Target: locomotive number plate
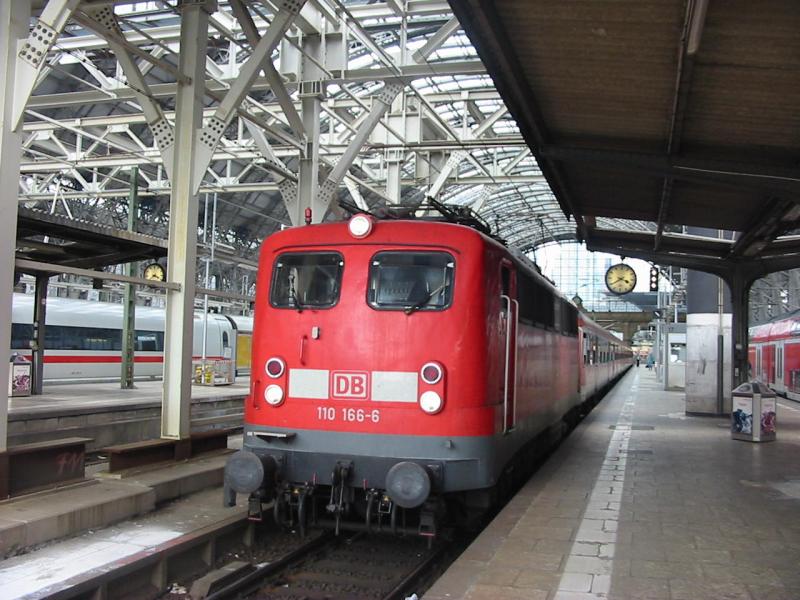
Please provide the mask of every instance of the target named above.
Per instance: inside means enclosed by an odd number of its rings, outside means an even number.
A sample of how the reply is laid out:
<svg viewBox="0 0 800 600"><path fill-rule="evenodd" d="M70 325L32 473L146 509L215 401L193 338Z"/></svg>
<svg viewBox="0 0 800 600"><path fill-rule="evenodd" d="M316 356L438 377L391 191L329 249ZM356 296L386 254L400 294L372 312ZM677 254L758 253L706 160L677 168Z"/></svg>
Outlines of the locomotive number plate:
<svg viewBox="0 0 800 600"><path fill-rule="evenodd" d="M380 422L380 409L347 408L328 406L317 406L317 419L323 421L337 421L359 423L372 423L376 424Z"/></svg>

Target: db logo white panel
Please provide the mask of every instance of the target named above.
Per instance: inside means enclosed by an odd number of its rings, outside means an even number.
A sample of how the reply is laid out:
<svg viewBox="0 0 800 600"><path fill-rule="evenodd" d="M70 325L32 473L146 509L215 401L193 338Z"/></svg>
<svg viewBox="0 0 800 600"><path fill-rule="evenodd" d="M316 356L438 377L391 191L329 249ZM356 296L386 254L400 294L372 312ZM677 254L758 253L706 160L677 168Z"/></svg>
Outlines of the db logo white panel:
<svg viewBox="0 0 800 600"><path fill-rule="evenodd" d="M342 372L332 371L330 396L334 399L355 399L366 400L369 387L369 373L365 372Z"/></svg>
<svg viewBox="0 0 800 600"><path fill-rule="evenodd" d="M376 371L372 372L350 371L333 371L313 369L289 369L289 397L325 400L370 400L378 402L417 402L418 390L418 373L411 372Z"/></svg>
<svg viewBox="0 0 800 600"><path fill-rule="evenodd" d="M290 369L289 374L289 397L328 400L329 374L329 370L307 369Z"/></svg>

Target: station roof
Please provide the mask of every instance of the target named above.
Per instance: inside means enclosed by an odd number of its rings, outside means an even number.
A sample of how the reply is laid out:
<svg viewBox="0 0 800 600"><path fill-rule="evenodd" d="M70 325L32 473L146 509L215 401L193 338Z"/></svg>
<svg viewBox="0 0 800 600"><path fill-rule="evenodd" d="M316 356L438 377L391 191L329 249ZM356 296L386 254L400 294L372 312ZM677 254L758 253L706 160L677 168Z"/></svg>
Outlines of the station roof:
<svg viewBox="0 0 800 600"><path fill-rule="evenodd" d="M575 233L591 248L689 266L709 259L731 262L798 254L797 239L780 237L798 227L800 180L800 35L800 5L792 0L707 2L702 0L686 1L603 0L580 2L450 0L450 4L479 53L553 191L562 211L574 219ZM685 235L684 225L737 232L726 242Z"/></svg>
<svg viewBox="0 0 800 600"><path fill-rule="evenodd" d="M17 258L61 266L88 269L94 269L126 262L160 258L167 255L167 243L164 239L138 233L130 232L83 220L70 218L34 209L19 207L18 216L16 254Z"/></svg>

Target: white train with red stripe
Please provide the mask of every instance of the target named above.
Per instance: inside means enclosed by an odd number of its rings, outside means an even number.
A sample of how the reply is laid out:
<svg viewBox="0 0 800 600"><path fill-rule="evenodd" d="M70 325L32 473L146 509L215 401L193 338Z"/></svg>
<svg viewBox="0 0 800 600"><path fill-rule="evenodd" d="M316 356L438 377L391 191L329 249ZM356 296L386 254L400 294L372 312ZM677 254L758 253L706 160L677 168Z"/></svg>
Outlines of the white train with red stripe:
<svg viewBox="0 0 800 600"><path fill-rule="evenodd" d="M48 297L47 302L45 335L44 380L53 382L107 380L120 378L123 308L121 304L54 297ZM162 376L164 339L165 311L159 308L137 306L135 312L135 378L154 378ZM237 361L237 348L243 345L239 340L239 336L247 336L247 350L252 329L251 317L230 317L211 313L208 318L206 356L210 358L228 358ZM34 337L33 320L34 296L26 294L13 294L11 350L31 359L31 343ZM193 355L202 356L203 318L202 313L194 313Z"/></svg>
<svg viewBox="0 0 800 600"><path fill-rule="evenodd" d="M578 312L531 263L475 229L456 224L418 220L377 220L360 214L348 222L292 228L270 236L262 245L257 286L251 388L245 409L244 448L226 464L226 503L232 503L237 493L250 494L250 515L257 519L271 500L276 518L304 525L310 520L325 521L326 514L336 526L399 528L401 520L423 535L432 535L436 515L447 503L468 507L487 502L499 486L512 487L539 450L564 433L566 423L577 421L587 402L631 365L632 353L621 341Z"/></svg>

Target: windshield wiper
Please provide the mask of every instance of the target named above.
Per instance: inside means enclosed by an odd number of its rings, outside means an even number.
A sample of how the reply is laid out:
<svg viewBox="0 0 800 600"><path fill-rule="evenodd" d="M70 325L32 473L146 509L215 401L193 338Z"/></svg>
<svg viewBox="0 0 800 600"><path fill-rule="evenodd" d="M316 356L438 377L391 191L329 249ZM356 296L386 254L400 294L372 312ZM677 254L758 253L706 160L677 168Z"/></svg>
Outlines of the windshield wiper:
<svg viewBox="0 0 800 600"><path fill-rule="evenodd" d="M299 313L303 311L304 306L299 300L297 296L294 284L294 275L290 274L288 277L288 291L289 299L295 306L298 312Z"/></svg>
<svg viewBox="0 0 800 600"><path fill-rule="evenodd" d="M422 300L412 305L405 308L403 312L407 315L410 315L424 306L437 294L443 290L448 282L443 282L440 286L435 289L427 294Z"/></svg>

